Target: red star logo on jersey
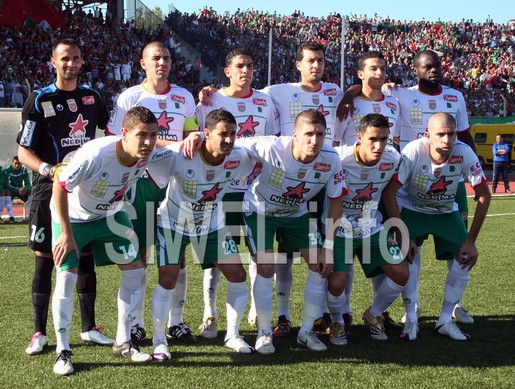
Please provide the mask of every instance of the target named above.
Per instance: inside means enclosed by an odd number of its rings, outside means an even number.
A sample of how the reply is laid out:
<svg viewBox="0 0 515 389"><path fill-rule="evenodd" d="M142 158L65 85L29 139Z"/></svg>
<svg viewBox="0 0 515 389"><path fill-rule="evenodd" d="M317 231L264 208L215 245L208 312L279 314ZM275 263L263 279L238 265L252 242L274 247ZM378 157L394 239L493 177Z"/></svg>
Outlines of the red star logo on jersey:
<svg viewBox="0 0 515 389"><path fill-rule="evenodd" d="M365 186L363 189L357 189L356 192L356 196L351 200L354 201L360 201L364 202L373 200L372 199L372 194L376 193L378 190L378 188L373 188L373 183L371 182Z"/></svg>
<svg viewBox="0 0 515 389"><path fill-rule="evenodd" d="M203 196L198 202L200 203L209 201L213 201L216 200L217 195L222 189L219 188L219 183L217 183L210 189L202 192Z"/></svg>
<svg viewBox="0 0 515 389"><path fill-rule="evenodd" d="M85 135L86 131L86 126L87 126L89 122L88 120L84 120L82 114L79 114L75 122L74 123L70 123L69 126L71 130L69 134L71 136L78 132L83 134L81 135Z"/></svg>
<svg viewBox="0 0 515 389"><path fill-rule="evenodd" d="M325 116L329 115L329 111L325 111L323 105L320 105L317 110L317 111L321 113Z"/></svg>
<svg viewBox="0 0 515 389"><path fill-rule="evenodd" d="M298 185L295 187L287 187L288 191L282 194L283 197L288 197L292 198L294 197L298 199L303 199L303 194L310 191L310 189L305 189L305 182L302 182L302 183Z"/></svg>
<svg viewBox="0 0 515 389"><path fill-rule="evenodd" d="M158 131L161 132L165 131L166 133L170 128L169 123L175 120L174 119L173 117L168 118L167 115L166 111L163 111L157 119L158 125Z"/></svg>
<svg viewBox="0 0 515 389"><path fill-rule="evenodd" d="M445 176L442 176L437 182L433 183L427 193L428 194L432 193L445 192L447 191L447 186L451 184L453 180L448 181L445 181Z"/></svg>
<svg viewBox="0 0 515 389"><path fill-rule="evenodd" d="M259 126L259 122L255 122L253 121L253 117L251 114L244 123L237 124L240 128L236 135L239 137L253 137L256 133L255 127Z"/></svg>

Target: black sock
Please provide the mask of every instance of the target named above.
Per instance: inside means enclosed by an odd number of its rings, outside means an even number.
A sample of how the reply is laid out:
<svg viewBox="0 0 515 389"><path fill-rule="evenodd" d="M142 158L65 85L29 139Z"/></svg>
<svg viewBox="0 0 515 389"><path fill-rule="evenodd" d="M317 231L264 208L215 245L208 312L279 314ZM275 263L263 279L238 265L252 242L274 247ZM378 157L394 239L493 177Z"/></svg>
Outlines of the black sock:
<svg viewBox="0 0 515 389"><path fill-rule="evenodd" d="M94 262L92 254L88 254L81 257L80 260L78 270L78 277L76 287L78 294L81 314L82 332L86 332L95 327L95 310L96 288L96 276Z"/></svg>
<svg viewBox="0 0 515 389"><path fill-rule="evenodd" d="M35 255L35 270L32 285L32 298L35 333L40 332L44 335L46 335L46 329L48 314L48 310L51 293L51 288L52 272L54 267L54 263L52 259L42 257Z"/></svg>

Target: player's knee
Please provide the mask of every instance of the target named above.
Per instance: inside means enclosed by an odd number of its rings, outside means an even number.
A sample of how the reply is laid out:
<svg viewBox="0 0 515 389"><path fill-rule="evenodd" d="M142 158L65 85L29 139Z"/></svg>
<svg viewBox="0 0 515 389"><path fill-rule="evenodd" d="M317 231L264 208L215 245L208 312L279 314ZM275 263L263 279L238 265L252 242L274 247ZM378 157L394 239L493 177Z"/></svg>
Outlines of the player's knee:
<svg viewBox="0 0 515 389"><path fill-rule="evenodd" d="M328 282L328 289L330 293L334 296L340 296L343 292L345 290L346 284L347 275L346 272L342 272L338 271L339 272L333 272L330 276Z"/></svg>

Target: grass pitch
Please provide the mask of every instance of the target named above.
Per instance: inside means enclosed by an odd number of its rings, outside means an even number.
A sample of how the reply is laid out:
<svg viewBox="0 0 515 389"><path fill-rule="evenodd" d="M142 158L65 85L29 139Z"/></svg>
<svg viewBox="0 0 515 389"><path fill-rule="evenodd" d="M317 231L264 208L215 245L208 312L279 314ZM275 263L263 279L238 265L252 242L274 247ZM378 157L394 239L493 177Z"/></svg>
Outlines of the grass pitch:
<svg viewBox="0 0 515 389"><path fill-rule="evenodd" d="M422 311L420 335L416 342L403 342L398 339L398 333L390 332L388 342L378 342L371 340L361 319L362 312L370 305L371 287L357 264L352 303L355 324L346 347L335 347L322 337L330 349L324 353L315 353L297 346L295 335L287 339L275 339L276 353L270 356L238 354L222 346L225 326L225 281L221 282L218 294L219 336L213 340L200 339L198 345L188 346L171 342L172 362L135 365L114 357L109 348L82 344L80 340L80 315L76 301L70 340L74 354L73 361L76 373L66 379L53 374L55 338L50 314L47 333L50 345L42 355L31 357L23 353L33 332L31 297L31 284L34 268L34 255L28 247L18 245L28 241L28 224L0 225L0 256L3 268L0 274L1 295L0 304L0 333L2 337L2 362L0 366L0 384L2 388L36 387L47 388L53 387L96 388L114 387L247 388L369 388L384 387L395 388L428 387L449 388L485 387L506 388L515 386L514 288L515 216L515 197L495 197L477 243L481 256L472 274L472 280L464 297L464 305L475 318L475 325L459 325L474 338L469 342L458 342L434 334L434 325L442 303L447 265L435 260L431 240L424 245L422 259L421 291ZM106 334L115 337L117 315L116 300L120 271L112 266L98 269L98 295L96 307L97 324L102 325ZM189 287L184 319L195 331L201 322L203 309L201 268L193 263L189 255ZM294 265L294 282L292 296L292 323L295 334L301 322L303 289L306 273L306 265ZM151 296L157 277L156 266L150 266L149 283L146 299L146 327L151 337ZM242 323L242 334L251 345L255 343L255 331L248 326L245 318ZM403 313L402 303L398 299L389 310L392 317L399 320ZM151 339L143 342L145 351L151 352ZM471 201L471 215L476 206Z"/></svg>

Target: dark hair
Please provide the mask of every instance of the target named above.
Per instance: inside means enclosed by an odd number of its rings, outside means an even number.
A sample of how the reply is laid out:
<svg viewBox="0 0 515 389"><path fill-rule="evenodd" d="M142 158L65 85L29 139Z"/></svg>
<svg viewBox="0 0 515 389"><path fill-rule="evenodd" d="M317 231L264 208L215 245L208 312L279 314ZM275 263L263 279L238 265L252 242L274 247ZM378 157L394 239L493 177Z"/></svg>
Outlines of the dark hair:
<svg viewBox="0 0 515 389"><path fill-rule="evenodd" d="M436 60L440 62L441 62L439 57L437 53L435 51L428 49L417 52L413 60L413 66L417 68L422 57L431 57Z"/></svg>
<svg viewBox="0 0 515 389"><path fill-rule="evenodd" d="M250 58L252 58L248 51L247 51L243 49L233 49L235 50L231 50L227 55L225 59L225 66L228 67L231 63L234 58L241 55L242 56L246 56Z"/></svg>
<svg viewBox="0 0 515 389"><path fill-rule="evenodd" d="M19 162L19 160L18 156L14 156L12 160L12 162L17 161Z"/></svg>
<svg viewBox="0 0 515 389"><path fill-rule="evenodd" d="M52 50L52 56L54 56L55 51L59 45L74 46L80 50L80 47L78 43L74 39L68 38L62 38L64 39L60 39L53 45Z"/></svg>
<svg viewBox="0 0 515 389"><path fill-rule="evenodd" d="M205 122L205 126L209 131L213 131L219 122L231 123L235 125L237 124L234 116L228 111L224 109L217 109L210 112L206 117Z"/></svg>
<svg viewBox="0 0 515 389"><path fill-rule="evenodd" d="M137 106L130 109L126 114L123 121L123 127L128 130L133 129L136 125L141 123L146 124L157 124L157 119L153 113L147 108L141 106Z"/></svg>
<svg viewBox="0 0 515 389"><path fill-rule="evenodd" d="M324 115L320 112L314 109L309 109L299 113L295 119L295 127L296 129L298 123L300 120L304 120L312 124L321 124L326 128L327 126L326 121Z"/></svg>
<svg viewBox="0 0 515 389"><path fill-rule="evenodd" d="M316 42L310 42L304 42L299 45L297 51L297 61L302 61L302 60L304 56L303 50L313 51L321 51L323 52L325 58L325 49L324 45L321 44Z"/></svg>
<svg viewBox="0 0 515 389"><path fill-rule="evenodd" d="M363 117L360 121L358 125L358 131L361 133L365 133L368 127L386 128L389 129L389 123L388 118L383 115L374 113L369 113Z"/></svg>
<svg viewBox="0 0 515 389"><path fill-rule="evenodd" d="M374 58L385 59L382 53L381 53L377 51L369 51L364 54L358 59L358 69L362 71L365 69L365 61L369 59Z"/></svg>

